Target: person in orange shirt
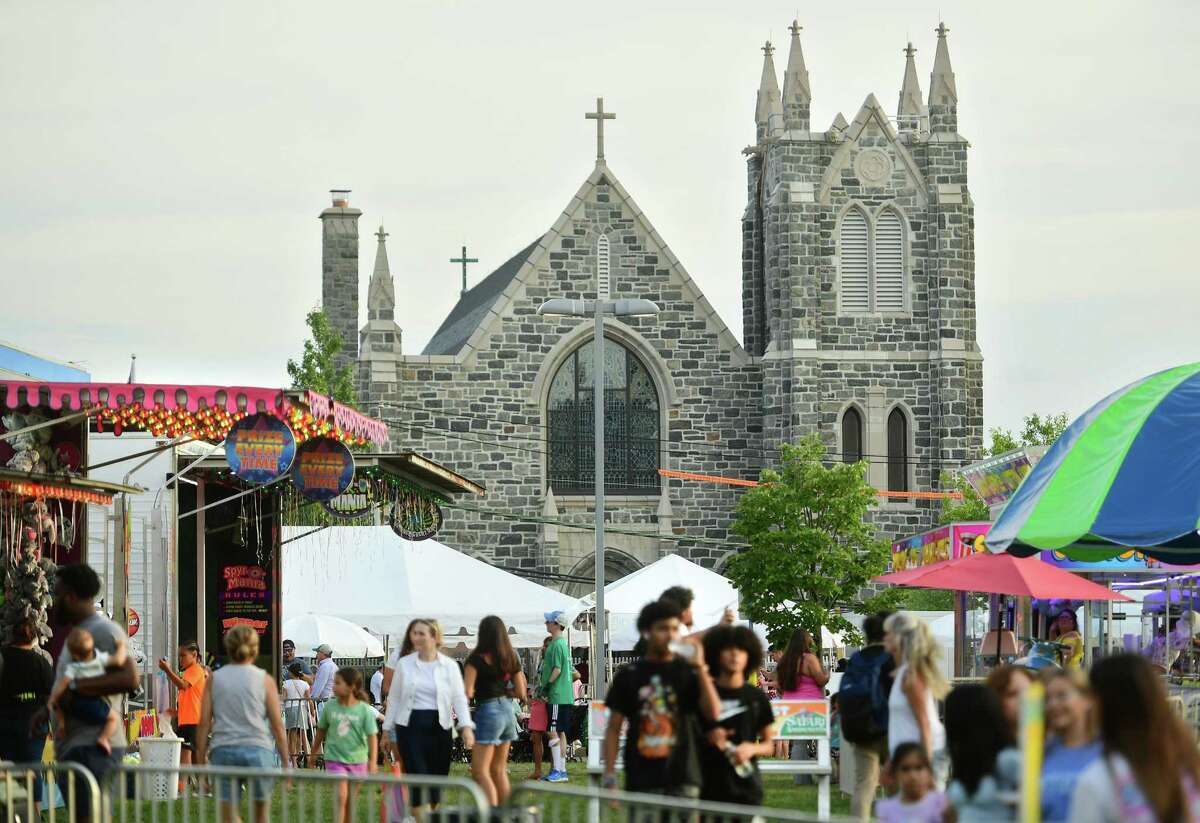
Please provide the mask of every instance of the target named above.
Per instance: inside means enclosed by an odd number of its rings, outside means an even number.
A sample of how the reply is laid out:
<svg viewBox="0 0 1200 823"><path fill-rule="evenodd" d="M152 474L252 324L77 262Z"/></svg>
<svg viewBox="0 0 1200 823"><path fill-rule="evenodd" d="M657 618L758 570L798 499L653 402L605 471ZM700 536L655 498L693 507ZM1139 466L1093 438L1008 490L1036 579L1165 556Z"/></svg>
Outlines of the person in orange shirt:
<svg viewBox="0 0 1200 823"><path fill-rule="evenodd" d="M179 675L174 671L165 658L159 661L159 666L178 691L176 718L179 736L183 741L181 756L181 765L190 765L193 761L193 753L196 747L196 732L200 717L201 705L207 678L207 671L200 661L200 649L194 641L181 645L179 652Z"/></svg>

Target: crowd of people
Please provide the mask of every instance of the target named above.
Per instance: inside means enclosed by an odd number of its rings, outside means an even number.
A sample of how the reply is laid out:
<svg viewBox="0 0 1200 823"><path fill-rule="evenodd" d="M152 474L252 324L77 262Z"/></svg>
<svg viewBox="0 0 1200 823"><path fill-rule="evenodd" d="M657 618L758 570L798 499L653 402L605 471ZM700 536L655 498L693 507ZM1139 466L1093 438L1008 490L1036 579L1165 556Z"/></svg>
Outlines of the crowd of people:
<svg viewBox="0 0 1200 823"><path fill-rule="evenodd" d="M895 823L959 823L1017 819L1029 751L1019 749L1024 695L1035 684L1044 691L1045 744L1040 759L1040 815L1047 823L1200 821L1200 754L1192 731L1169 706L1162 676L1145 657L1122 653L1099 660L1087 675L1070 665L1038 672L1000 665L985 680L949 687L929 625L909 612L873 614L864 621L865 645L845 663L834 700L839 731L854 752L853 817ZM225 663L210 672L193 642L180 647L178 665L158 664L177 692L175 722L188 762L229 769L268 769L320 763L327 772L345 777L335 790L339 821L350 819L359 783L352 778L372 773L388 758L410 775L449 775L455 733L470 752L471 775L490 804L503 804L510 795L509 758L524 717L535 744L535 778L566 782L567 735L581 680L565 639L566 615L549 611L539 667L528 678L502 619L491 615L480 623L476 643L461 665L443 652L442 630L435 619L412 620L399 647L367 682L357 668L336 666L330 646L317 646L311 669L285 640L282 685L256 664L262 650L255 630L239 625L224 634ZM728 619L704 631L690 625L691 594L674 588L642 609L636 624L641 638L637 658L617 670L605 699L610 716L602 743L603 787L616 789L619 763L627 791L748 805L764 801L759 759L789 755L774 738L771 699L822 699L831 680L808 632L797 630L782 649L765 650L753 631ZM139 683L122 630L94 607L100 581L87 565L62 568L54 592L55 617L70 631L56 662L40 649L33 625L20 627L0 657L0 760L37 761L52 730L56 760L83 765L102 783L125 752L124 701ZM246 780L215 780L218 799L233 818L245 781L259 821L268 820L272 778ZM437 788L413 788L409 802L417 812L441 803ZM1073 622L1060 620L1060 639L1078 631ZM91 814L84 797L78 820ZM550 765L543 776L541 761L548 750Z"/></svg>

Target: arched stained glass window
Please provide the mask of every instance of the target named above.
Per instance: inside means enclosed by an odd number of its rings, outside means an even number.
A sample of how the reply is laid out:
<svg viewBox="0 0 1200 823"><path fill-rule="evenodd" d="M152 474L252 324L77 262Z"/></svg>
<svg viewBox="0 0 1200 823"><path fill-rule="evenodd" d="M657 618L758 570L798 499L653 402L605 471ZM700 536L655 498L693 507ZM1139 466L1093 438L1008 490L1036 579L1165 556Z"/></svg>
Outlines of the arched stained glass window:
<svg viewBox="0 0 1200 823"><path fill-rule="evenodd" d="M842 455L843 461L847 463L857 463L863 459L863 422L861 414L856 408L850 407L844 413L842 419L841 435Z"/></svg>
<svg viewBox="0 0 1200 823"><path fill-rule="evenodd" d="M659 494L659 401L654 384L642 362L628 349L611 339L606 339L604 347L605 457L605 486L607 494L654 495ZM556 494L593 494L595 482L593 408L594 345L590 341L571 353L552 380L548 401L548 483Z"/></svg>
<svg viewBox="0 0 1200 823"><path fill-rule="evenodd" d="M909 420L900 408L894 408L889 415L887 423L888 465L888 491L909 491Z"/></svg>

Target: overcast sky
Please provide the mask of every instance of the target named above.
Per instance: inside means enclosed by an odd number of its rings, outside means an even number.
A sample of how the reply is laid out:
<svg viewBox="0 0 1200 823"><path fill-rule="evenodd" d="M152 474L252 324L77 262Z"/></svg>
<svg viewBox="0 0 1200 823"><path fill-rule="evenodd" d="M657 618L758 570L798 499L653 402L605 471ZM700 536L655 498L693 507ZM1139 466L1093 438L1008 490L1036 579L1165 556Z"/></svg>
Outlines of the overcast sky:
<svg viewBox="0 0 1200 823"><path fill-rule="evenodd" d="M0 193L0 272L5 293L0 337L49 356L85 362L95 380L124 380L134 351L141 381L279 385L305 334L303 316L320 298L320 223L330 188L349 187L363 215L360 265L363 296L374 256L373 230L385 222L406 353L418 353L457 297L460 272L448 262L464 242L480 260L473 282L549 228L592 168L595 125L582 119L600 94L618 117L606 130L608 162L740 339L740 217L746 201L743 147L754 139L753 109L764 38L776 40L781 71L795 2L466 3L462 2L5 3L0 15L3 187ZM869 92L894 111L902 75L905 40L915 44L922 88L927 91L939 10L946 18L960 99L960 130L971 142L970 188L976 204L979 328L985 363L985 422L1012 427L1029 411L1078 413L1107 392L1151 371L1200 358L1197 259L1200 109L1197 90L1200 6L1192 2L860 2L800 9L813 94L813 127L825 129L839 110L850 120Z"/></svg>

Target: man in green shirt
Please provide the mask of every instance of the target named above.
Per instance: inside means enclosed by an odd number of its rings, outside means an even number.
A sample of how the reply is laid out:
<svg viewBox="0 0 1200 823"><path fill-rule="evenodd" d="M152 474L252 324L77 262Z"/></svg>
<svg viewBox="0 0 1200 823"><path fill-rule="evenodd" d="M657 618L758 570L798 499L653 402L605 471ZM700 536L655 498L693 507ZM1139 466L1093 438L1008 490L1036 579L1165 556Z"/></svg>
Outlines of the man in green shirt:
<svg viewBox="0 0 1200 823"><path fill-rule="evenodd" d="M545 779L549 782L565 782L569 779L566 770L565 754L567 749L567 733L574 708L571 655L564 633L567 619L561 609L545 613L546 627L551 637L542 661L540 687L547 705L548 721L548 738L552 761L552 769Z"/></svg>

